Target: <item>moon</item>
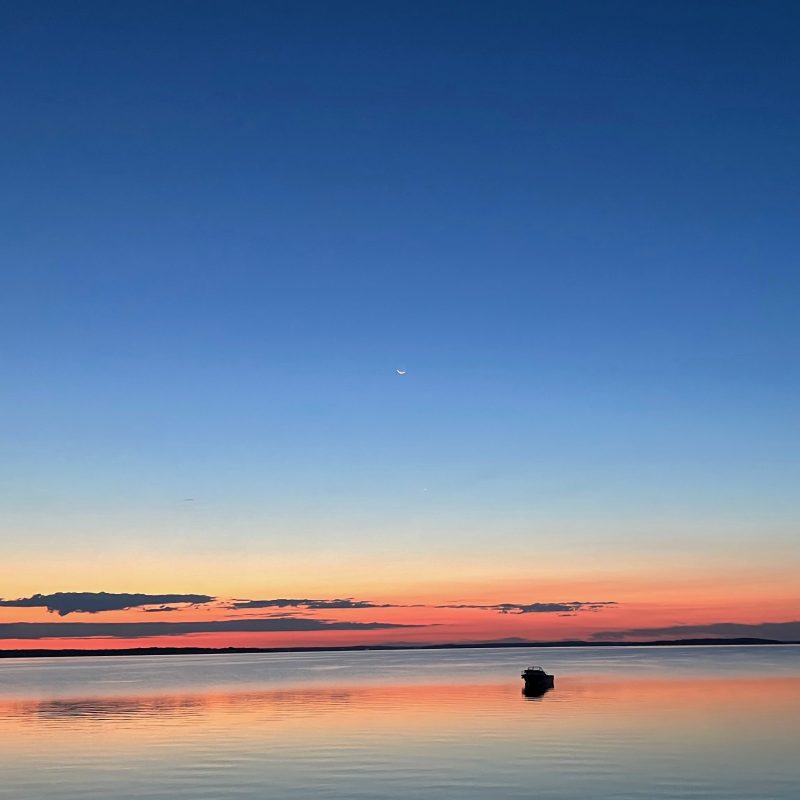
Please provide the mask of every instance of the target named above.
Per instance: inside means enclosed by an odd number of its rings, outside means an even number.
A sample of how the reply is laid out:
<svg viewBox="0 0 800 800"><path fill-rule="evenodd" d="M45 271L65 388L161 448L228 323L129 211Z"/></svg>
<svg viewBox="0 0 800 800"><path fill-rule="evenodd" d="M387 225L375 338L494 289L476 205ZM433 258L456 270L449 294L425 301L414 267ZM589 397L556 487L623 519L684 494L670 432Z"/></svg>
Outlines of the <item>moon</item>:
<svg viewBox="0 0 800 800"><path fill-rule="evenodd" d="M396 369L396 373L401 376L405 375L407 372L407 370Z"/></svg>

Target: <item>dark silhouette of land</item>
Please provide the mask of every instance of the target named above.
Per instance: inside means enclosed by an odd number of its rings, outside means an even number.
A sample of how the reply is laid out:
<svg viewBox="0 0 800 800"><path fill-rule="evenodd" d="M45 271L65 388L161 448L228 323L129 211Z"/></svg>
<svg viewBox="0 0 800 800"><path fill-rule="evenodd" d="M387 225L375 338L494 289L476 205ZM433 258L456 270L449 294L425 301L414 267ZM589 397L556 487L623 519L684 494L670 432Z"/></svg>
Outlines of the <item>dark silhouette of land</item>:
<svg viewBox="0 0 800 800"><path fill-rule="evenodd" d="M534 648L589 647L595 648L614 647L699 646L742 646L799 645L800 641L785 641L756 638L696 638L631 642L626 641L612 642L597 642L576 640L548 642L506 642L450 643L415 645L409 644L363 645L330 647L277 647L273 648L241 647L212 648L202 647L150 647L115 649L16 649L0 650L0 658L79 657L114 656L184 655L219 654L333 652L428 650L463 649Z"/></svg>

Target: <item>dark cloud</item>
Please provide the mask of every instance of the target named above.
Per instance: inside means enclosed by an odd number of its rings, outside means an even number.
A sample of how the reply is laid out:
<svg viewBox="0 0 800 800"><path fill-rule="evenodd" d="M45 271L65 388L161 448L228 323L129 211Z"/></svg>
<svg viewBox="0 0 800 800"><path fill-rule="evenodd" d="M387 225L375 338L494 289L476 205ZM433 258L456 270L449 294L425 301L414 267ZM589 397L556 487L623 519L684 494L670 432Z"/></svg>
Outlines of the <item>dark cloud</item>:
<svg viewBox="0 0 800 800"><path fill-rule="evenodd" d="M330 599L296 598L248 599L235 599L222 606L236 611L262 609L293 609L311 611L399 608L423 608L476 609L505 614L529 614L548 613L571 614L584 611L597 611L617 604L612 601L583 601L481 604L448 604L440 605L380 603L348 597ZM208 595L190 594L137 594L96 592L60 592L52 594L36 594L30 597L13 600L0 600L0 606L13 607L42 607L61 616L79 612L92 613L141 607L146 613L154 613L181 610L173 604L177 603L198 605L212 603L216 598Z"/></svg>
<svg viewBox="0 0 800 800"><path fill-rule="evenodd" d="M226 607L236 609L290 608L302 608L318 610L335 609L363 609L401 607L390 604L378 604L368 601L355 600L351 598L326 600L322 599L277 598L262 600L235 600Z"/></svg>
<svg viewBox="0 0 800 800"><path fill-rule="evenodd" d="M160 594L156 595L136 593L137 594L97 592L58 592L50 595L36 594L30 597L13 600L0 600L0 606L11 607L43 607L62 616L77 612L94 613L152 605L172 603L180 603L203 604L213 601L215 597L199 594Z"/></svg>
<svg viewBox="0 0 800 800"><path fill-rule="evenodd" d="M226 607L234 609L299 608L314 610L339 609L411 608L474 609L492 611L505 614L556 613L573 614L580 611L597 611L605 607L618 605L613 601L577 601L550 603L535 602L527 604L513 603L485 604L445 604L441 605L376 603L371 601L355 600L351 598L322 600L324 599L277 598L262 600L236 600Z"/></svg>
<svg viewBox="0 0 800 800"><path fill-rule="evenodd" d="M459 604L439 605L435 608L470 609L475 609L493 611L505 614L558 613L564 615L586 610L596 611L609 606L617 606L616 601L571 601L567 602L547 603L536 602L528 604L510 603L505 603L485 605L475 604Z"/></svg>
<svg viewBox="0 0 800 800"><path fill-rule="evenodd" d="M283 617L177 622L143 622L121 623L70 622L58 623L0 623L0 639L92 638L96 637L131 638L177 636L202 633L277 632L287 632L341 630L368 630L422 627L417 625L409 625L375 622L340 622L308 618Z"/></svg>
<svg viewBox="0 0 800 800"><path fill-rule="evenodd" d="M599 632L592 635L592 640L603 641L634 639L684 638L699 637L744 638L764 638L785 641L800 641L800 621L789 621L787 622L769 622L752 624L725 622L711 623L703 625L681 625Z"/></svg>

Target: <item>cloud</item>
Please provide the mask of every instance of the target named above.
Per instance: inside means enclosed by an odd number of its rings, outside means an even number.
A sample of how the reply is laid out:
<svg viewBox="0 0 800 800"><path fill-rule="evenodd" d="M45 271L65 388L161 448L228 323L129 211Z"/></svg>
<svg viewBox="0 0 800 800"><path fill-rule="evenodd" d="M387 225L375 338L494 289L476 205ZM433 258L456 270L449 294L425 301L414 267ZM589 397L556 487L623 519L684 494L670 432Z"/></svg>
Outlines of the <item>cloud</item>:
<svg viewBox="0 0 800 800"><path fill-rule="evenodd" d="M800 621L788 621L786 622L768 622L752 624L727 622L720 622L696 625L681 625L646 628L637 628L615 631L606 631L594 633L591 639L599 641L610 641L630 639L677 638L708 637L739 638L764 638L785 641L800 641Z"/></svg>
<svg viewBox="0 0 800 800"><path fill-rule="evenodd" d="M30 597L13 600L0 600L0 607L43 607L62 616L77 612L93 613L159 604L178 603L202 604L212 602L215 598L211 596L199 594L160 594L156 595L136 593L137 594L97 592L58 592L50 595L36 594Z"/></svg>
<svg viewBox="0 0 800 800"><path fill-rule="evenodd" d="M236 600L230 603L226 608L239 609L290 608L302 608L318 610L333 609L360 609L406 607L392 604L379 604L368 601L355 600L351 598L326 600L322 599L277 598L262 600Z"/></svg>
<svg viewBox="0 0 800 800"><path fill-rule="evenodd" d="M596 611L606 607L618 605L615 601L571 601L567 602L550 602L546 603L536 602L527 604L511 603L504 603L483 605L477 604L452 604L434 606L438 608L465 609L475 609L493 611L503 614L558 613L562 615L570 615L582 610Z"/></svg>
<svg viewBox="0 0 800 800"><path fill-rule="evenodd" d="M175 622L96 623L92 622L36 623L0 623L0 639L94 638L99 637L124 638L160 637L204 633L272 632L346 630L370 630L420 627L424 626L376 622L341 622L309 618L288 617L281 617Z"/></svg>
<svg viewBox="0 0 800 800"><path fill-rule="evenodd" d="M350 598L340 599L297 599L278 598L261 600L235 600L225 607L239 610L246 609L285 608L301 608L313 610L338 609L412 608L463 609L473 609L491 611L503 614L560 613L573 614L580 611L597 611L609 606L617 605L616 601L585 601L551 602L480 604L445 604L439 605L378 603Z"/></svg>
<svg viewBox="0 0 800 800"><path fill-rule="evenodd" d="M474 609L504 614L533 614L546 613L573 614L584 611L597 611L617 604L612 601L586 601L478 604L456 603L437 605L380 603L347 597L330 599L296 598L248 599L235 599L227 602L221 607L238 611L260 609L301 609L309 611L349 610L397 608ZM76 612L91 613L142 607L145 613L156 613L181 610L173 604L187 604L200 605L214 602L217 598L208 595L194 594L159 594L91 592L59 592L51 594L38 594L14 600L0 600L0 606L11 607L41 607L62 617Z"/></svg>

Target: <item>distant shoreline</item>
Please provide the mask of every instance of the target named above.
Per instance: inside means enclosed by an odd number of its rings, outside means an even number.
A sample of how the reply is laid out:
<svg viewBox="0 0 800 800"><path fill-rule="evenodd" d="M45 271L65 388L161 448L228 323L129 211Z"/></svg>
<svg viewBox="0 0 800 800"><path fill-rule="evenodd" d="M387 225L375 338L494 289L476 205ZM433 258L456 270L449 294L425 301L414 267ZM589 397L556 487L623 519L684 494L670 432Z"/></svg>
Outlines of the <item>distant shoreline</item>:
<svg viewBox="0 0 800 800"><path fill-rule="evenodd" d="M755 638L731 638L727 639L691 639L657 640L637 642L596 642L576 640L551 642L501 642L465 643L445 643L425 645L372 645L258 648L244 647L211 648L203 647L153 647L106 649L24 649L0 650L0 658L52 658L181 655L244 654L253 653L301 653L381 651L414 651L464 649L517 649L590 647L594 648L615 647L751 646L798 645L799 641L785 641Z"/></svg>

